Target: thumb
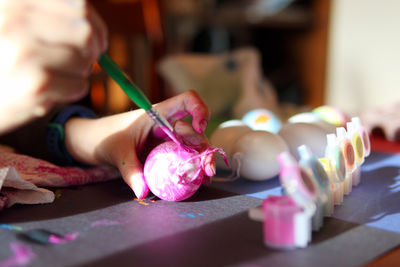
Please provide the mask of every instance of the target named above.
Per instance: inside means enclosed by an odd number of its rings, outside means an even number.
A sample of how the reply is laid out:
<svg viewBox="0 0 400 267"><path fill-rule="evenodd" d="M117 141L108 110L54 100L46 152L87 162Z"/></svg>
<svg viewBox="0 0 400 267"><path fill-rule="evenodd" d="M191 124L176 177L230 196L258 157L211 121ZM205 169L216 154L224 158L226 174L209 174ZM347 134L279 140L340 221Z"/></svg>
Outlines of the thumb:
<svg viewBox="0 0 400 267"><path fill-rule="evenodd" d="M143 166L137 157L135 153L130 153L129 157L122 161L119 165L119 169L123 179L131 188L135 194L138 199L143 199L148 195L149 189L145 180L143 170Z"/></svg>

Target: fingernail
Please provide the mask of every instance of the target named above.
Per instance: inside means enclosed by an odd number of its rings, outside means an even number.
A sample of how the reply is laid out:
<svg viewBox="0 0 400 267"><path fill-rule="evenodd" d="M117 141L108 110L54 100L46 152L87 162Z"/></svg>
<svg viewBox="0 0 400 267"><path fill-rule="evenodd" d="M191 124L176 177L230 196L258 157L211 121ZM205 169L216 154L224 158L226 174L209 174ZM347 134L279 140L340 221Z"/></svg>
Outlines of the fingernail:
<svg viewBox="0 0 400 267"><path fill-rule="evenodd" d="M132 186L132 190L133 190L135 194L138 199L143 199L147 196L149 189L147 185L145 184L144 180L139 180L141 179L136 178L133 183Z"/></svg>
<svg viewBox="0 0 400 267"><path fill-rule="evenodd" d="M205 131L208 124L207 120L204 119L200 122L199 127L200 133L204 133L204 131Z"/></svg>
<svg viewBox="0 0 400 267"><path fill-rule="evenodd" d="M135 188L137 187L133 188L134 193L138 199L143 199L147 196L148 192L148 187L147 189L143 187L139 188Z"/></svg>

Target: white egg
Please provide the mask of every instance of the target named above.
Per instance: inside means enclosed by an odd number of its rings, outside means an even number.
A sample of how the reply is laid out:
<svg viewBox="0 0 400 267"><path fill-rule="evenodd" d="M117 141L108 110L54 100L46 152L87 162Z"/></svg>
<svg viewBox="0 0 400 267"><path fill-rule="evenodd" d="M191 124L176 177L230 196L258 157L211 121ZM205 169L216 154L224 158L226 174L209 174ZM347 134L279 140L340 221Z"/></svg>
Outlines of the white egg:
<svg viewBox="0 0 400 267"><path fill-rule="evenodd" d="M304 113L300 113L293 116L288 119L288 122L293 123L308 123L316 125L323 128L325 130L330 133L335 133L336 129L336 126L321 119L316 113L310 112L302 112Z"/></svg>
<svg viewBox="0 0 400 267"><path fill-rule="evenodd" d="M277 160L277 155L284 151L288 151L288 147L282 138L276 134L264 131L252 131L246 133L239 138L237 140L231 152L232 154L232 159L237 157L240 163L239 169L240 173L240 176L254 181L266 180L275 177L279 172L280 166ZM236 162L233 167L237 167Z"/></svg>
<svg viewBox="0 0 400 267"><path fill-rule="evenodd" d="M299 113L292 116L288 119L288 122L293 123L297 123L301 122L306 123L314 123L321 120L318 116L317 114L310 112L301 112L303 113Z"/></svg>
<svg viewBox="0 0 400 267"><path fill-rule="evenodd" d="M243 116L242 121L247 125L254 130L262 130L274 133L277 133L281 127L281 122L279 119L273 112L266 109L256 109L248 112Z"/></svg>
<svg viewBox="0 0 400 267"><path fill-rule="evenodd" d="M218 127L211 135L209 139L210 143L215 146L224 150L231 166L232 166L230 159L231 155L231 151L233 146L236 142L239 137L248 132L252 131L252 129L239 120L231 120L225 122L218 126ZM232 170L226 164L222 156L217 153L216 156L216 165L218 169L227 170Z"/></svg>
<svg viewBox="0 0 400 267"><path fill-rule="evenodd" d="M326 134L332 133L325 128L318 125L310 123L285 123L281 129L278 134L281 136L288 146L291 154L299 161L299 157L297 152L297 148L302 145L308 146L316 157L320 158L324 156L326 145L327 147Z"/></svg>

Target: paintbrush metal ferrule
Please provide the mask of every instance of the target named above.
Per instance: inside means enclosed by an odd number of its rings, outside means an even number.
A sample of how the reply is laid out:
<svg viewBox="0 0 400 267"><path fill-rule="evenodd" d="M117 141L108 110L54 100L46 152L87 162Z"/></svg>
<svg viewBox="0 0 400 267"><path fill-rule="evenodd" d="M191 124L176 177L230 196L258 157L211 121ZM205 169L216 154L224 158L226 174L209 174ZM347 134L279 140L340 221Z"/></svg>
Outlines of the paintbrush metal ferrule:
<svg viewBox="0 0 400 267"><path fill-rule="evenodd" d="M149 116L159 125L163 127L164 127L168 128L172 133L173 131L173 129L169 122L163 117L153 108L151 108L146 111Z"/></svg>

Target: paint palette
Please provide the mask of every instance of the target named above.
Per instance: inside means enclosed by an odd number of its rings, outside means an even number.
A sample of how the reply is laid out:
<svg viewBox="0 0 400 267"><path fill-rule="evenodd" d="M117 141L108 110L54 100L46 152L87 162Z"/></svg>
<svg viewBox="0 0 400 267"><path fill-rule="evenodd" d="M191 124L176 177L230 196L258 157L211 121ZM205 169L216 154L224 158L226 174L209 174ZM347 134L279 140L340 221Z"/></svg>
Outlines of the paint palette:
<svg viewBox="0 0 400 267"><path fill-rule="evenodd" d="M284 189L287 195L279 196L268 196L263 202L261 208L254 208L249 211L250 218L263 222L264 244L269 247L283 249L287 249L302 248L306 247L311 240L311 228L312 222L311 218L315 217L316 201L318 197L318 190L317 183L307 174L301 170L295 159L291 156L289 152L283 152L278 155L278 160L281 165L281 169L279 178Z"/></svg>
<svg viewBox="0 0 400 267"><path fill-rule="evenodd" d="M316 157L308 146L304 144L297 147L299 158L298 162L289 152L283 152L277 156L281 167L279 178L284 191L284 196L268 196L263 202L262 208L248 210L250 218L264 222L264 242L267 246L277 248L299 248L306 247L311 239L311 230L318 231L323 225L324 217L332 215L335 206L343 203L343 194L349 194L353 185L358 185L360 178L360 166L364 161L364 147L368 148L369 144L364 145L362 137L362 127L355 117L352 122L347 123L348 131L342 127L337 127L337 134L326 134L327 145L324 150L326 154L321 158ZM352 182L353 177L358 181Z"/></svg>

